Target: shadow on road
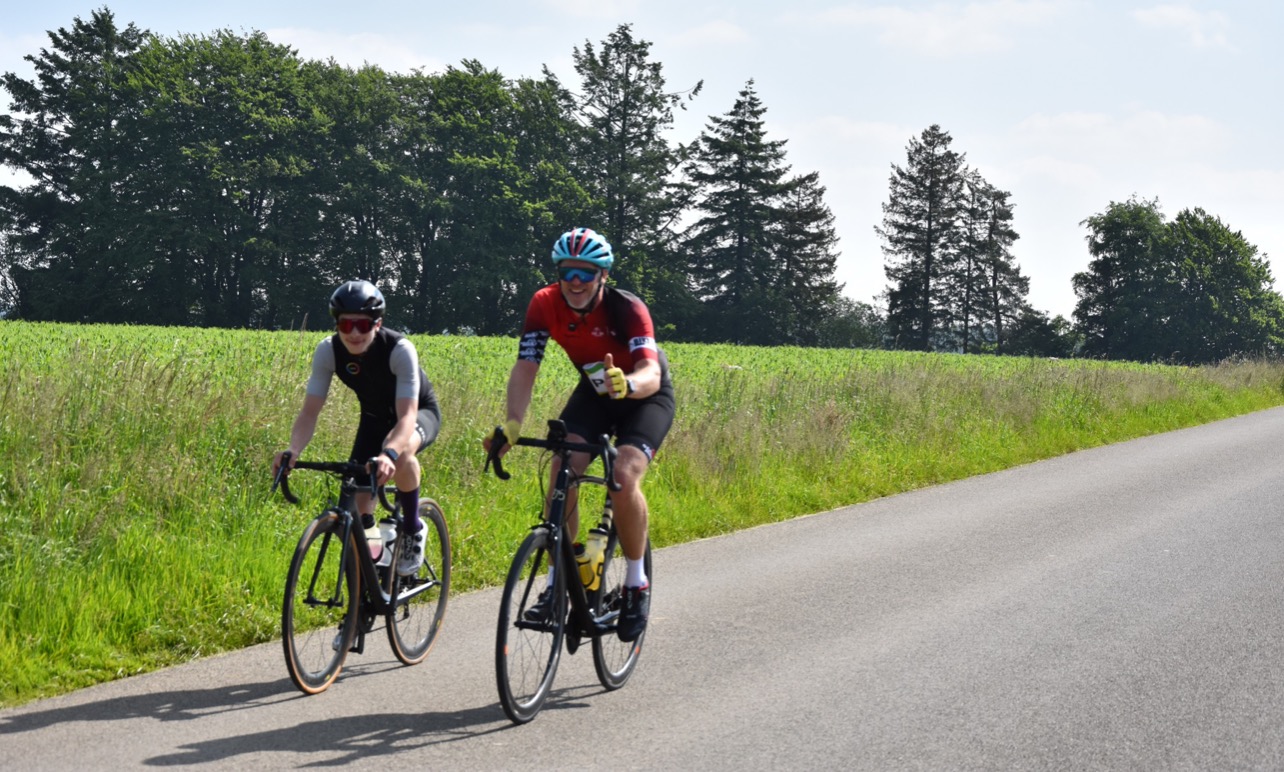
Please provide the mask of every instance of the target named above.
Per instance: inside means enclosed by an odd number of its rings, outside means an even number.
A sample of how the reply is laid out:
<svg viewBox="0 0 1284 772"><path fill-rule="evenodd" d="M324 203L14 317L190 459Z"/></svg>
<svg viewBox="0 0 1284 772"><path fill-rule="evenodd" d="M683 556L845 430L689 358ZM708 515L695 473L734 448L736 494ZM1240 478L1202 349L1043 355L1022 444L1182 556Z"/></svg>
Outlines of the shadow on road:
<svg viewBox="0 0 1284 772"><path fill-rule="evenodd" d="M119 721L133 718L149 718L163 721L188 720L233 711L252 709L301 696L286 679L280 679L267 682L198 690L178 690L115 698L41 710L0 715L0 734L9 734L39 730L57 724L71 722Z"/></svg>
<svg viewBox="0 0 1284 772"><path fill-rule="evenodd" d="M361 758L399 753L443 743L469 739L505 729L509 723L498 724L504 717L496 704L458 712L444 713L388 713L337 717L261 732L186 744L176 752L145 759L144 763L151 766L178 766L224 762L237 757L268 752L300 755L309 760L302 763L308 766L342 766ZM485 729L478 728L485 724L495 725Z"/></svg>
<svg viewBox="0 0 1284 772"><path fill-rule="evenodd" d="M515 728L506 718L497 702L460 711L424 712L412 710L355 716L339 716L252 733L184 743L171 752L143 760L149 766L174 766L217 762L264 753L299 754L310 759L308 766L336 766L372 756L392 754L467 739ZM112 698L0 716L0 735L39 731L60 724L128 721L134 719L164 721L193 721L230 712L250 710L291 710L285 703L309 698L297 692L286 678L266 682L197 690L180 690ZM574 687L556 690L546 705L546 712L589 707L584 698L602 690L591 687Z"/></svg>
<svg viewBox="0 0 1284 772"><path fill-rule="evenodd" d="M186 744L178 752L152 757L143 762L150 766L177 766L225 762L236 757L267 752L293 754L313 758L303 764L314 767L341 766L362 759L405 752L479 737L518 728L507 720L497 703L451 712L408 712L335 717L262 732ZM590 707L581 696L601 690L593 688L575 688L556 691L550 698L547 709L556 710Z"/></svg>

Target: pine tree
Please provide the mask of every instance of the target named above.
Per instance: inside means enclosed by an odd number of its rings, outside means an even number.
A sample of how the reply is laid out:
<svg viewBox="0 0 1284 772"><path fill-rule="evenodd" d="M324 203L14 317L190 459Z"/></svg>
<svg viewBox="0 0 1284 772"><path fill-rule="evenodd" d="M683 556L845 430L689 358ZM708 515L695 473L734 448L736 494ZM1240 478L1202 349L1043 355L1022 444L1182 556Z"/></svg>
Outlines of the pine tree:
<svg viewBox="0 0 1284 772"><path fill-rule="evenodd" d="M686 148L670 146L662 134L673 125L673 111L701 91L702 81L686 94L668 92L661 62L650 61L651 42L635 39L629 24L620 25L598 49L589 41L573 50L573 61L583 87L576 106L587 126L581 151L584 182L601 202L601 222L565 224L591 226L607 237L617 252L613 278L649 301L655 301L660 288L672 288L671 266L664 264L665 244L672 240L672 231L680 215L682 202L675 192L672 176L679 166Z"/></svg>
<svg viewBox="0 0 1284 772"><path fill-rule="evenodd" d="M754 90L752 79L741 92L729 113L710 118L706 129L697 141L688 176L699 192L695 209L700 214L687 233L692 289L705 306L702 337L707 340L726 340L750 343L774 343L779 332L767 319L779 321L787 315L780 284L781 233L778 225L784 218L779 204L789 190L783 147L786 141L767 141L762 117L766 111Z"/></svg>
<svg viewBox="0 0 1284 772"><path fill-rule="evenodd" d="M819 345L821 336L817 321L840 313L839 301L842 285L833 278L837 263L837 239L832 212L824 202L825 188L819 184L819 173L813 172L788 181L780 210L778 269L780 273L779 288L784 297L786 317L779 325L785 341L802 345Z"/></svg>
<svg viewBox="0 0 1284 772"><path fill-rule="evenodd" d="M786 343L815 345L821 340L819 319L838 313L840 284L833 279L837 260L833 215L823 200L825 191L816 173L790 177L784 149L786 140L767 140L763 117L766 112L750 79L727 115L712 117L698 140L686 175L697 194L695 209L700 215L687 232L689 271L694 295L705 304L699 338L771 345Z"/></svg>
<svg viewBox="0 0 1284 772"><path fill-rule="evenodd" d="M1019 236L1012 227L1013 207L1008 201L1010 194L993 187L977 172L971 171L965 176L964 201L960 222L962 234L958 261L947 280L946 305L950 312L956 347L964 353L974 350L1004 351L1005 333L1028 308L1029 279L1022 275L1011 253L1011 246Z"/></svg>
<svg viewBox="0 0 1284 772"><path fill-rule="evenodd" d="M941 346L942 325L948 323L951 316L944 278L957 269L960 245L959 219L963 205L964 156L949 149L952 138L935 123L908 144L906 168L893 165L888 202L883 205L883 225L875 229L884 242L883 250L888 260L885 271L891 285L886 289L888 333L895 348L929 350Z"/></svg>

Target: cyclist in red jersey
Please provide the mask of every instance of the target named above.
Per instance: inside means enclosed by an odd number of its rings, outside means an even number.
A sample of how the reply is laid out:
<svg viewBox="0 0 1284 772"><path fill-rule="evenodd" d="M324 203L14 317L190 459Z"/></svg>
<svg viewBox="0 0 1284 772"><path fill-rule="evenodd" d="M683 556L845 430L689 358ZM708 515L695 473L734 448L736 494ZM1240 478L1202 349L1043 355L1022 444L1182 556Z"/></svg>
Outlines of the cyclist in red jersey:
<svg viewBox="0 0 1284 772"><path fill-rule="evenodd" d="M645 304L634 295L606 285L614 255L609 242L589 228L575 228L559 237L551 253L558 272L558 281L537 291L529 303L518 352L507 386L507 418L502 428L506 438L518 439L548 339L556 341L580 372L580 381L560 415L572 440L581 442L606 434L614 436L619 450L614 476L623 489L611 494L615 520L627 566L624 602L617 630L621 640L634 641L646 627L650 603L650 589L643 562L648 538L648 506L640 485L649 465L672 424L675 410L674 392L665 355L656 345L652 320ZM552 602L548 596L526 613L532 616L546 615ZM578 533L578 518L574 500L568 503L570 533ZM576 472L582 472L589 460L586 454L574 454L572 461Z"/></svg>

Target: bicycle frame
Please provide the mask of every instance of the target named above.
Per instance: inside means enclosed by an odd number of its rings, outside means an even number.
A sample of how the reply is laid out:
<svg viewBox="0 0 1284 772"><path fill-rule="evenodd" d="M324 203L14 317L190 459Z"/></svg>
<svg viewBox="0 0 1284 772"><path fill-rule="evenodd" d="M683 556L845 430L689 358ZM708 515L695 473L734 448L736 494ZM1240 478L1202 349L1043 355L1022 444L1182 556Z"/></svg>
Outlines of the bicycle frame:
<svg viewBox="0 0 1284 772"><path fill-rule="evenodd" d="M545 519L532 528L547 530L550 546L549 553L556 556L556 571L567 579L564 583L569 598L570 618L575 624L568 627L582 636L596 637L615 631L611 624L619 616L616 610L597 617L593 612L593 598L580 581L570 579L579 575L573 549L574 534L566 533L567 505L570 490L585 483L601 485L614 492L622 488L614 479L613 472L615 449L606 436L602 436L597 443L578 443L567 441L566 425L560 420L548 420L549 431L547 439L519 438L517 445L541 448L552 451L559 460L559 467L553 484ZM603 476L572 475L570 459L574 452L585 452L603 459ZM494 450L487 463L493 463L496 475L503 479L509 478ZM536 623L518 622L519 627L538 627Z"/></svg>
<svg viewBox="0 0 1284 772"><path fill-rule="evenodd" d="M322 471L341 475L340 491L337 503L322 512L333 512L341 518L342 554L328 599L319 598L315 593L320 575L315 569L308 585L308 604L342 606L343 574L351 550L355 550L358 566L359 613L363 623L357 626L357 636L351 651L360 654L364 652L364 634L375 617L388 614L434 586L430 581L402 590L395 598L392 594L397 578L394 569L401 545L400 539L395 541L388 568L381 575L363 539L356 538L354 526L358 519L355 496L362 492L372 492L400 531L402 521L399 504L388 502L384 488L376 483L373 472L369 473L369 483L358 483L358 474L366 470L363 464L298 461L294 468ZM285 498L292 503L300 502L288 488L288 474L279 474L272 489L279 485ZM330 547L327 542L321 554L322 559ZM283 473L289 463L287 458L282 465Z"/></svg>

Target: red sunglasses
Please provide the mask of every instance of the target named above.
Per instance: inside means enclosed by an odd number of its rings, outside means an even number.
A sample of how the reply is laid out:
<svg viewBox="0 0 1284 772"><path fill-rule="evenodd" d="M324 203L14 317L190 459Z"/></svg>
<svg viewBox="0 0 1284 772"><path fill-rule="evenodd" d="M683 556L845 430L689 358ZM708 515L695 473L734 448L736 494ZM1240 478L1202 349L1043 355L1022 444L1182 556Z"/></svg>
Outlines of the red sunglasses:
<svg viewBox="0 0 1284 772"><path fill-rule="evenodd" d="M376 320L365 317L359 318L351 318L339 319L337 322L337 328L341 333L348 334L355 330L360 333L364 334L369 332L376 325Z"/></svg>

